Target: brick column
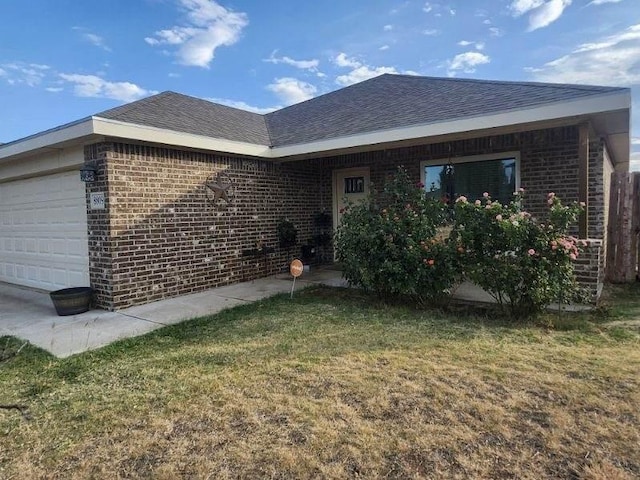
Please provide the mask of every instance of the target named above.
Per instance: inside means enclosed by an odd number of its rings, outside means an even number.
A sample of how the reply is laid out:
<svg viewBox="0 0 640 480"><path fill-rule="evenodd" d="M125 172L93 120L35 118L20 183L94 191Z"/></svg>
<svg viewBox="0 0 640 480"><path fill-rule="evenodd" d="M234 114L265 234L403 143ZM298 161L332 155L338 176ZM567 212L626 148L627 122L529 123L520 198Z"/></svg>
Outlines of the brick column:
<svg viewBox="0 0 640 480"><path fill-rule="evenodd" d="M110 205L109 192L108 153L112 148L112 144L105 143L86 146L84 152L85 162L90 162L97 167L96 182L86 183L88 236L90 285L94 290L94 300L97 307L106 309L113 310L112 272L112 249L110 231ZM92 193L104 193L105 203L104 209L91 209L90 198Z"/></svg>
<svg viewBox="0 0 640 480"><path fill-rule="evenodd" d="M604 276L604 266L603 241L599 239L586 239L587 244L575 263L575 269L576 279L578 283L587 293L587 300L591 303L597 303L603 288Z"/></svg>

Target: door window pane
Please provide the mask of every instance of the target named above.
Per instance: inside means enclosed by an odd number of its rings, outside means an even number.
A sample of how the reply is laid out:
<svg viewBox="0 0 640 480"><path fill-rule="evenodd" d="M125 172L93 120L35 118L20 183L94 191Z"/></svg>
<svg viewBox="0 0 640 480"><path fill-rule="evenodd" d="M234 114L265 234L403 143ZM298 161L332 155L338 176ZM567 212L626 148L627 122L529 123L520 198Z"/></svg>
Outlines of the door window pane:
<svg viewBox="0 0 640 480"><path fill-rule="evenodd" d="M346 177L344 180L344 194L360 193L364 193L364 177L361 176L357 177Z"/></svg>

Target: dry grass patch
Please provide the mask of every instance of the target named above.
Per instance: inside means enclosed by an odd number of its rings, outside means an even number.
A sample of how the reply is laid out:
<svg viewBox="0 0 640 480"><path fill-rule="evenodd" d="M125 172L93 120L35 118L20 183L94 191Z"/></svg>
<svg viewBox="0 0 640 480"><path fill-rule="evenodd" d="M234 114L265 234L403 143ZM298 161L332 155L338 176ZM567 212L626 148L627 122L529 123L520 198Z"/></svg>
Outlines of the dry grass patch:
<svg viewBox="0 0 640 480"><path fill-rule="evenodd" d="M62 361L30 348L0 367L1 401L30 404L33 421L26 422L13 412L0 412L0 478L536 478L626 479L640 477L640 368L639 337L635 332L584 316L562 321L564 331L509 325L482 318L378 305L358 293L327 289L308 290L292 301L282 296L162 330Z"/></svg>

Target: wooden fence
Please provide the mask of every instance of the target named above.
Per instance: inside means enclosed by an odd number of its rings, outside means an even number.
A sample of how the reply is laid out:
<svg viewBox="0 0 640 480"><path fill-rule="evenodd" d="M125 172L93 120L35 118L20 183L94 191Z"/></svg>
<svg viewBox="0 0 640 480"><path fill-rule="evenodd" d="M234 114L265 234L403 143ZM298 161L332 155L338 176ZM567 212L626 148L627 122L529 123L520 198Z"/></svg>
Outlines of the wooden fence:
<svg viewBox="0 0 640 480"><path fill-rule="evenodd" d="M638 266L640 258L640 244L639 240L640 228L640 172L614 172L612 175L609 205L607 235L606 256L606 277L607 281L619 283L632 281L636 279L639 271Z"/></svg>

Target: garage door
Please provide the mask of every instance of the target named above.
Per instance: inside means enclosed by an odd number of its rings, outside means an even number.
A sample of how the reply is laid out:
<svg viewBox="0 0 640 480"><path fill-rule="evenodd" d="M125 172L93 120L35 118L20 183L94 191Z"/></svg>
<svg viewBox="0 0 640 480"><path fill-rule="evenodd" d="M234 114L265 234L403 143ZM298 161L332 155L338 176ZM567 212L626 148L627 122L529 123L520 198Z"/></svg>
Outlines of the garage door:
<svg viewBox="0 0 640 480"><path fill-rule="evenodd" d="M89 286L86 203L84 184L80 181L78 170L20 180L0 184L0 281L50 290L73 286Z"/></svg>

